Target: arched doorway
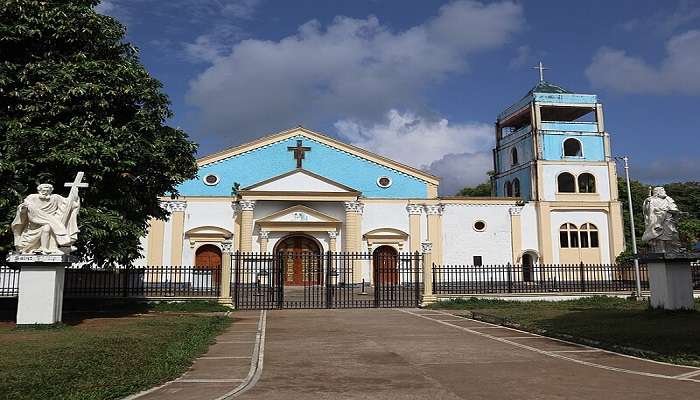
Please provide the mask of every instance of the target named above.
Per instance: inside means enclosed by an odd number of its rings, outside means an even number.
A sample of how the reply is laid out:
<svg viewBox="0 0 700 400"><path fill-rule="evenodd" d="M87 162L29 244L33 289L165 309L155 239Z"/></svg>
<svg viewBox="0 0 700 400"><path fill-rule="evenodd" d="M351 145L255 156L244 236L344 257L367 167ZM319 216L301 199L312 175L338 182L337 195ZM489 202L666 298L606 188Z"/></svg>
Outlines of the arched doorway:
<svg viewBox="0 0 700 400"><path fill-rule="evenodd" d="M531 282L533 279L533 258L531 254L525 253L522 257L522 266L523 282Z"/></svg>
<svg viewBox="0 0 700 400"><path fill-rule="evenodd" d="M373 253L374 280L375 284L395 284L399 282L398 269L398 252L393 246L383 245L375 249Z"/></svg>
<svg viewBox="0 0 700 400"><path fill-rule="evenodd" d="M285 238L278 243L275 250L275 254L282 254L282 258L284 262L284 279L285 285L298 285L319 284L322 282L321 251L320 247L314 239L303 235L293 235Z"/></svg>
<svg viewBox="0 0 700 400"><path fill-rule="evenodd" d="M206 244L197 248L195 255L195 269L201 270L207 274L211 272L212 282L219 282L220 274L220 268L222 264L222 252L217 246L210 244Z"/></svg>

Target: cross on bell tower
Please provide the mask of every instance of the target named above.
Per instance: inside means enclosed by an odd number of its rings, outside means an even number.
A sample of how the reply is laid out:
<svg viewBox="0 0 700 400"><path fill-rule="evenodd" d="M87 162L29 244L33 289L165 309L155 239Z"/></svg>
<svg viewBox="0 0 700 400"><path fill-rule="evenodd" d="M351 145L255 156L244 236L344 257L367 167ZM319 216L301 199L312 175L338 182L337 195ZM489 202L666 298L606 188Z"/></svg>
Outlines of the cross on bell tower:
<svg viewBox="0 0 700 400"><path fill-rule="evenodd" d="M533 67L533 69L537 69L539 70L540 78L540 82L543 82L544 80L544 70L550 69L545 67L544 67L542 62L540 61L538 66Z"/></svg>
<svg viewBox="0 0 700 400"><path fill-rule="evenodd" d="M305 158L305 152L307 151L311 151L311 148L302 146L302 140L297 140L297 143L295 147L288 147L288 151L293 151L294 153L294 158L296 161L296 168L302 168L302 162Z"/></svg>

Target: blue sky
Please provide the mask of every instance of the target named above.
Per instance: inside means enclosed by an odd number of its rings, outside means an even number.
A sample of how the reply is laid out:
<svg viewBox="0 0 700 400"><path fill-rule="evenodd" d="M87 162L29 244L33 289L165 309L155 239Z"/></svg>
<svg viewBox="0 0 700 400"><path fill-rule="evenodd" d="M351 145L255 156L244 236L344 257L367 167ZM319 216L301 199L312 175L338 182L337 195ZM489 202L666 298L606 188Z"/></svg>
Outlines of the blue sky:
<svg viewBox="0 0 700 400"><path fill-rule="evenodd" d="M148 70L163 83L175 114L170 124L184 128L200 146L200 156L301 124L444 177L443 194L451 194L461 186L483 181L490 164L494 120L499 112L523 96L539 79L532 67L541 60L549 69L544 78L576 92L598 94L606 110L606 127L611 135L614 154L631 156L633 176L651 183L700 179L700 122L696 108L700 103L700 1L485 1L373 0L333 1L311 0L108 0L99 5L97 10L120 19L128 28L128 40L141 49L141 57Z"/></svg>

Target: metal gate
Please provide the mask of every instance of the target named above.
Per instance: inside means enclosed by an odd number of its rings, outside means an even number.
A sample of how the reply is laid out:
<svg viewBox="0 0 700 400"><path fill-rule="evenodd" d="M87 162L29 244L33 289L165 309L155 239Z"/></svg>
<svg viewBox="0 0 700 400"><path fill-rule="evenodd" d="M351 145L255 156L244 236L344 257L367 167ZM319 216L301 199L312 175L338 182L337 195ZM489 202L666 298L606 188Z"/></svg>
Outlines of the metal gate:
<svg viewBox="0 0 700 400"><path fill-rule="evenodd" d="M235 307L239 309L279 309L413 307L418 306L422 289L422 258L420 253L373 254L369 253L284 253L270 254L237 252L232 255L231 291Z"/></svg>

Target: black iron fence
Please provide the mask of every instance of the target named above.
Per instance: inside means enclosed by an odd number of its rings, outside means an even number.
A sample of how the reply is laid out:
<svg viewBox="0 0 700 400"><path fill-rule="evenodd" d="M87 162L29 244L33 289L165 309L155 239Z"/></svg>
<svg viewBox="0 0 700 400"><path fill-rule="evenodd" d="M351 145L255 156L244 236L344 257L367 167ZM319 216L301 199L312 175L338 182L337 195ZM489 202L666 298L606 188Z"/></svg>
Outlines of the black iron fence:
<svg viewBox="0 0 700 400"><path fill-rule="evenodd" d="M433 293L438 294L479 294L502 293L538 293L561 292L630 292L636 290L635 271L633 265L601 265L579 264L570 265L550 264L520 265L505 264L505 265L437 265L433 267ZM640 264L641 285L643 290L649 290L647 267ZM700 281L696 281L695 285L700 285Z"/></svg>
<svg viewBox="0 0 700 400"><path fill-rule="evenodd" d="M232 257L233 272L231 280L233 301L236 308L243 309L304 308L358 308L381 307L414 307L418 305L422 291L422 257L420 253L375 254L369 253L339 253L329 252L322 254L298 252L286 252L274 254L248 253L235 253Z"/></svg>
<svg viewBox="0 0 700 400"><path fill-rule="evenodd" d="M145 267L117 268L113 269L99 269L84 267L73 267L65 269L64 290L64 297L215 297L219 297L221 267L169 266L149 266ZM0 296L7 297L17 296L19 291L19 270L0 266Z"/></svg>

